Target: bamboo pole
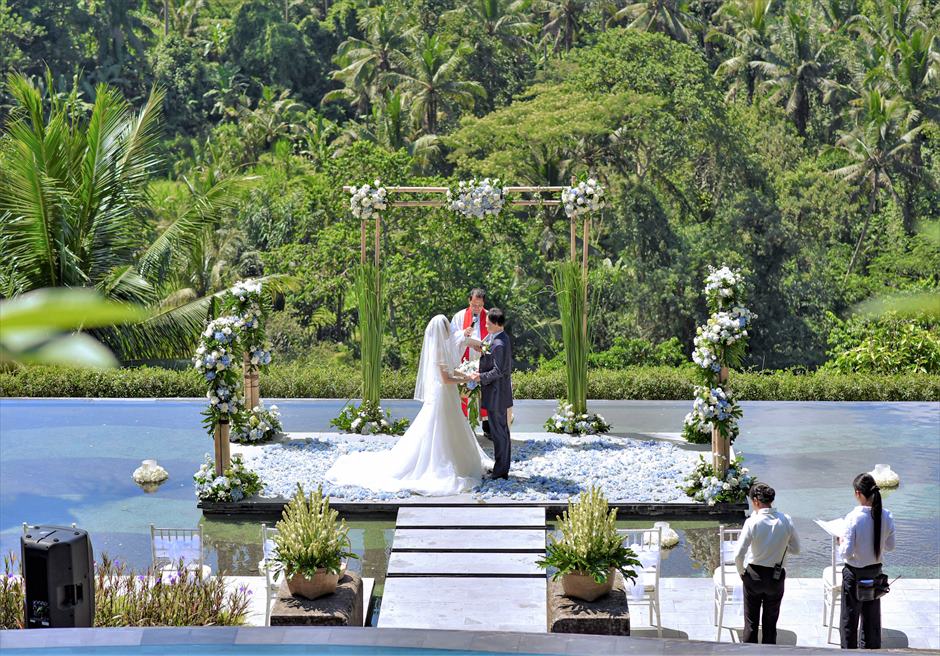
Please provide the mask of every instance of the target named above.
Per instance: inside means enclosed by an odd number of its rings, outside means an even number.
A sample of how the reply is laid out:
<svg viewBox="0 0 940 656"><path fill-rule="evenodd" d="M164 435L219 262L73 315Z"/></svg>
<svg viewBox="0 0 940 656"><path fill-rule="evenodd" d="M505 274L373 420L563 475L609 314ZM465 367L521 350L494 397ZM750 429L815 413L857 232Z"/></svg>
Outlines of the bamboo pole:
<svg viewBox="0 0 940 656"><path fill-rule="evenodd" d="M365 264L366 260L366 222L363 218L361 221L360 231L361 243L360 260L360 264Z"/></svg>
<svg viewBox="0 0 940 656"><path fill-rule="evenodd" d="M388 193L447 193L450 189L447 187L396 186L384 187ZM524 193L547 192L559 192L567 187L561 186L510 186L504 188L507 193ZM347 185L342 188L347 193L353 193L358 187Z"/></svg>
<svg viewBox="0 0 940 656"><path fill-rule="evenodd" d="M215 462L215 472L217 476L222 476L225 470L230 468L230 447L229 442L230 428L228 420L220 420L215 426L214 432Z"/></svg>
<svg viewBox="0 0 940 656"><path fill-rule="evenodd" d="M569 220L570 226L570 258L572 262L576 261L576 256L577 252L576 247L576 224L575 220L572 216Z"/></svg>
<svg viewBox="0 0 940 656"><path fill-rule="evenodd" d="M722 435L718 428L713 426L712 431L712 447L713 467L716 471L716 475L723 479L730 463L730 440ZM718 385L723 387L727 383L729 375L728 367L722 366L719 372Z"/></svg>
<svg viewBox="0 0 940 656"><path fill-rule="evenodd" d="M582 331L586 344L588 332L588 306L589 304L587 292L588 282L588 266L589 244L591 228L591 223L590 214L585 214L583 231L582 269L584 288L584 307L582 319Z"/></svg>

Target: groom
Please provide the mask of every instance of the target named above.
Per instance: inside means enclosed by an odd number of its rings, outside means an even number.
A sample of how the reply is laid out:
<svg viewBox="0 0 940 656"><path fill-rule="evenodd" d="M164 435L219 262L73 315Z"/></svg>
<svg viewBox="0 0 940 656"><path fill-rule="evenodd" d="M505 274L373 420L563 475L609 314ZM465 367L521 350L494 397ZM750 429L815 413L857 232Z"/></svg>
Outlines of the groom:
<svg viewBox="0 0 940 656"><path fill-rule="evenodd" d="M491 345L490 352L481 356L480 360L479 373L471 374L471 379L481 383L481 406L488 411L490 433L494 446L494 463L492 479L508 479L511 454L510 434L508 420L508 410L513 404L511 380L512 360L511 344L508 335L504 332L505 316L499 308L491 308L486 317L486 327Z"/></svg>

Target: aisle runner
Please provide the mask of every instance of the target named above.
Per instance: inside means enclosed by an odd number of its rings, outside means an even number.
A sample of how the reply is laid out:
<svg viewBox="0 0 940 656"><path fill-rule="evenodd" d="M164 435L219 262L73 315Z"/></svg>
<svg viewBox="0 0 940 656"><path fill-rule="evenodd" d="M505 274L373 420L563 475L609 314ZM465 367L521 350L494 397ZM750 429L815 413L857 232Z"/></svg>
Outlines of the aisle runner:
<svg viewBox="0 0 940 656"><path fill-rule="evenodd" d="M406 628L546 632L546 576L534 563L544 555L546 532L544 508L520 507L419 507L399 509L396 528L378 621L379 628Z"/></svg>

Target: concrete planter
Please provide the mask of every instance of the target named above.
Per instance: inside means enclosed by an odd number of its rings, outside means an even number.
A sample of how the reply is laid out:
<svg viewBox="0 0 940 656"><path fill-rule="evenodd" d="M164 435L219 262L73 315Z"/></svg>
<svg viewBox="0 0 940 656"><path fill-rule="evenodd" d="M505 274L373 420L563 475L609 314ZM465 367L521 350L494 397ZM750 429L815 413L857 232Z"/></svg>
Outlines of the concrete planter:
<svg viewBox="0 0 940 656"><path fill-rule="evenodd" d="M341 566L340 572L332 575L324 568L319 568L313 578L308 578L297 574L286 580L287 587L292 596L310 599L315 599L332 594L336 591L339 580L345 575L346 565L345 560Z"/></svg>
<svg viewBox="0 0 940 656"><path fill-rule="evenodd" d="M616 570L610 567L606 581L603 583L597 583L590 574L576 573L564 574L561 579L562 587L565 596L580 599L587 601L593 601L609 593L612 589Z"/></svg>

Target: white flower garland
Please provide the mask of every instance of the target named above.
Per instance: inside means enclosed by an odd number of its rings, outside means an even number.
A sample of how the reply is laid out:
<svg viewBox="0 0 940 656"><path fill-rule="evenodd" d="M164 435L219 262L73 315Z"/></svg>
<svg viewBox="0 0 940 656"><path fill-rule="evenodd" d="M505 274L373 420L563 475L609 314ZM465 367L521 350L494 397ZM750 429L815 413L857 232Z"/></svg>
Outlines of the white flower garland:
<svg viewBox="0 0 940 656"><path fill-rule="evenodd" d="M561 198L563 207L568 218L576 218L586 213L601 210L604 206L604 189L593 177L585 181L580 182L576 185L567 187L562 191Z"/></svg>
<svg viewBox="0 0 940 656"><path fill-rule="evenodd" d="M497 216L503 208L505 201L506 189L500 186L501 181L497 178L486 178L481 181L474 179L469 182L460 181L456 190L447 189L447 197L450 209L467 217L482 218L489 216Z"/></svg>
<svg viewBox="0 0 940 656"><path fill-rule="evenodd" d="M387 208L387 190L381 186L379 180L374 180L374 186L366 184L358 188L354 187L351 193L350 206L350 210L354 217L361 219L369 219L376 213L383 211Z"/></svg>

